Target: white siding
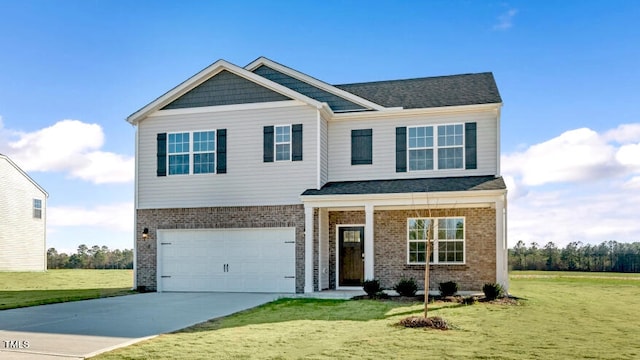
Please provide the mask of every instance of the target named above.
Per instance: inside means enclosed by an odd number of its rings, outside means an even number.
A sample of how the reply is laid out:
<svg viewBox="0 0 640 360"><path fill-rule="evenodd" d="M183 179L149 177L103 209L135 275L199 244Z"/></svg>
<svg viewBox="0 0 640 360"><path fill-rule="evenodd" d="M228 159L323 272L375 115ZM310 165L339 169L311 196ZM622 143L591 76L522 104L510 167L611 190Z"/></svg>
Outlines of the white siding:
<svg viewBox="0 0 640 360"><path fill-rule="evenodd" d="M320 123L321 138L320 155L320 161L321 165L320 169L321 177L320 176L321 181L320 186L322 186L329 181L329 158L328 145L329 141L328 138L328 121L322 116Z"/></svg>
<svg viewBox="0 0 640 360"><path fill-rule="evenodd" d="M329 181L351 181L381 179L433 177L491 175L497 174L497 114L491 110L482 112L447 115L430 115L414 116L390 119L385 118L349 120L342 119L329 121ZM477 158L478 168L474 170L443 170L396 172L395 149L395 141L396 127L427 125L436 125L468 122L477 122ZM369 165L351 165L351 129L372 129L373 145L373 163Z"/></svg>
<svg viewBox="0 0 640 360"><path fill-rule="evenodd" d="M46 271L46 249L45 232L47 211L46 210L46 195L28 178L5 158L0 155L0 271ZM39 220L33 217L33 199L42 199L42 216Z"/></svg>
<svg viewBox="0 0 640 360"><path fill-rule="evenodd" d="M169 112L165 115L158 114L142 121L139 125L138 168L138 208L176 208L217 206L280 205L301 203L299 197L304 190L316 187L317 180L316 153L316 141L317 114L315 108L304 105L257 108L237 110L190 113L186 112L181 115L175 111ZM157 133L169 132L227 129L227 174L176 175L160 177L156 176L157 156ZM263 163L263 127L268 125L303 124L303 161L273 162Z"/></svg>

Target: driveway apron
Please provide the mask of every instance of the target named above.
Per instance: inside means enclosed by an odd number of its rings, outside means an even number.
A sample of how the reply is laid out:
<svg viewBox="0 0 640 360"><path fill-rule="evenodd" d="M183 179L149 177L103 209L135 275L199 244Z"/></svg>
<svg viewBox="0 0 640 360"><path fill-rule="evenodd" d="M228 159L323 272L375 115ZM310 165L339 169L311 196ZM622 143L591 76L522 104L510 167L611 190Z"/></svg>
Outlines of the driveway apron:
<svg viewBox="0 0 640 360"><path fill-rule="evenodd" d="M174 331L215 318L225 316L243 310L254 307L279 298L280 294L248 293L147 293L133 295L47 305L0 311L0 359L81 359L114 349L132 344L157 335Z"/></svg>

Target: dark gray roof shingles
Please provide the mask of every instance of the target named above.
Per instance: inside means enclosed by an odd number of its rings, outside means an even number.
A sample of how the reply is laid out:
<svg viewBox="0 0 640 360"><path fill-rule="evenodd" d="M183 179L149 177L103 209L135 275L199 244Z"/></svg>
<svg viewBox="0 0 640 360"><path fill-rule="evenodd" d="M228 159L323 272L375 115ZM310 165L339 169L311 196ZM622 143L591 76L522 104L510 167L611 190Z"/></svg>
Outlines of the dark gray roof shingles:
<svg viewBox="0 0 640 360"><path fill-rule="evenodd" d="M502 102L493 74L489 72L484 73L468 74L410 79L335 85L333 86L368 100L386 107L402 107L406 109L440 107L481 104L498 103Z"/></svg>
<svg viewBox="0 0 640 360"><path fill-rule="evenodd" d="M432 192L476 191L483 190L505 190L506 186L502 177L490 176L464 176L462 177L426 178L410 179L375 180L361 181L330 182L324 185L320 190L314 189L309 189L303 192L302 196L325 195L352 195L375 194L409 193Z"/></svg>

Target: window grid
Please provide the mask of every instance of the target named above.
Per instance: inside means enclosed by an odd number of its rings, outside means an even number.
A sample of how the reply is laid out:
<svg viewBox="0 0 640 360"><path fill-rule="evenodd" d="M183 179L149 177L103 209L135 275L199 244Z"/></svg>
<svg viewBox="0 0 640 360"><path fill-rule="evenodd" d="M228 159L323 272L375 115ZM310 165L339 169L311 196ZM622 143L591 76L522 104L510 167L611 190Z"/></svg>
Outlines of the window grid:
<svg viewBox="0 0 640 360"><path fill-rule="evenodd" d="M200 131L176 133L168 133L167 147L168 175L185 175L194 174L215 173L216 145L216 133L213 129L208 131Z"/></svg>
<svg viewBox="0 0 640 360"><path fill-rule="evenodd" d="M464 169L464 128L463 124L452 124L448 125L407 127L407 141L408 171L414 171L427 170ZM434 134L434 127L437 131L437 138Z"/></svg>
<svg viewBox="0 0 640 360"><path fill-rule="evenodd" d="M407 250L407 262L410 264L425 264L426 252L426 244L428 233L428 228L433 220L432 253L429 259L429 264L462 264L466 261L464 260L465 244L465 232L464 225L465 219L462 217L454 217L452 218L411 218L407 220L408 243ZM437 254L434 261L433 254Z"/></svg>
<svg viewBox="0 0 640 360"><path fill-rule="evenodd" d="M283 125L279 126L274 126L275 146L275 161L287 161L291 160L291 125Z"/></svg>
<svg viewBox="0 0 640 360"><path fill-rule="evenodd" d="M42 218L42 200L40 199L33 199L33 218L40 219Z"/></svg>
<svg viewBox="0 0 640 360"><path fill-rule="evenodd" d="M201 132L193 132L193 174L211 173L215 173L215 131L205 131Z"/></svg>

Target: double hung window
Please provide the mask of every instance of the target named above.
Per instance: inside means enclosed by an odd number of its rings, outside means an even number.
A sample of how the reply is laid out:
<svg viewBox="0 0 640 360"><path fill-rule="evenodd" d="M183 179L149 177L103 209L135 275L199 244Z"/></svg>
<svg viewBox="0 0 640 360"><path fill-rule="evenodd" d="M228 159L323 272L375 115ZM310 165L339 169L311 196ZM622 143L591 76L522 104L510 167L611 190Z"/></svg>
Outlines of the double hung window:
<svg viewBox="0 0 640 360"><path fill-rule="evenodd" d="M427 239L431 241L432 252L429 258L429 263L434 264L461 264L465 262L465 219L461 217L445 218L410 218L407 222L408 241L407 250L408 264L425 264L427 256Z"/></svg>

